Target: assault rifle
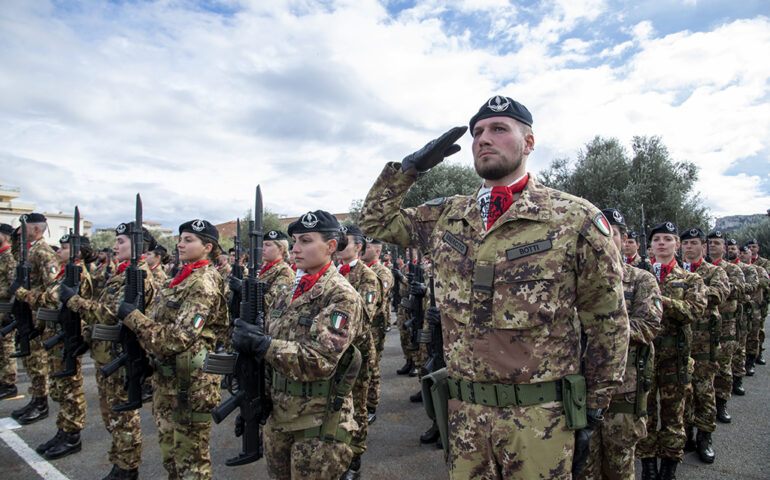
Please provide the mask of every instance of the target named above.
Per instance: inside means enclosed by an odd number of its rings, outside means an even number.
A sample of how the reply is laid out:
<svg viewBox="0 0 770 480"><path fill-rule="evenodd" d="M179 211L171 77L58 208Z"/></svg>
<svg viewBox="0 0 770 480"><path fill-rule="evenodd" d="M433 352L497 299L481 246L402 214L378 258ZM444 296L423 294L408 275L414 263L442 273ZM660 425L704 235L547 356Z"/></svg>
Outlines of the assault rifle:
<svg viewBox="0 0 770 480"><path fill-rule="evenodd" d="M101 372L104 377L108 377L125 365L125 377L124 384L129 397L126 403L113 407L113 411L119 412L135 410L142 406L142 386L145 379L151 372L149 361L134 332L120 322L118 325L95 325L92 338L96 340L110 340L121 345L122 353L110 363L101 368ZM139 268L143 250L142 207L141 196L137 193L136 202L136 220L128 225L128 234L131 244L131 255L129 265L125 271L126 278L124 290L124 297L125 301L134 303L139 311L144 313L145 309L144 286L146 278L146 271Z"/></svg>
<svg viewBox="0 0 770 480"><path fill-rule="evenodd" d="M234 240L235 259L231 269L231 276L243 281L243 276L244 270L242 265L240 265L241 247L240 228L240 220L236 219L236 233ZM240 318L240 306L242 299L241 292L231 291L228 303L230 318L230 326L232 327L236 318Z"/></svg>
<svg viewBox="0 0 770 480"><path fill-rule="evenodd" d="M0 333L4 336L16 329L16 341L18 350L9 356L13 358L25 357L30 355L30 341L42 333L34 328L31 309L27 303L13 298L10 303L6 303L0 304L0 313L10 313L14 319L7 326L3 327ZM30 289L30 276L31 268L28 261L29 249L27 240L26 223L26 215L22 215L20 222L20 246L21 258L19 263L16 268L16 274L15 279L19 281L24 288Z"/></svg>
<svg viewBox="0 0 770 480"><path fill-rule="evenodd" d="M410 345L406 346L408 351L415 351L419 350L419 336L424 324L424 314L422 301L426 292L423 291L422 295L413 292L421 287L424 289L424 271L422 267L422 254L418 251L418 257L416 266L410 263L410 270L413 269L410 281L410 297L409 297L411 316L404 326L410 330Z"/></svg>
<svg viewBox="0 0 770 480"><path fill-rule="evenodd" d="M51 314L60 325L61 329L58 333L43 343L45 349L50 350L60 342L64 343L62 358L64 362L64 367L62 371L53 373L53 378L68 377L74 376L77 372L78 357L87 351L89 347L82 336L80 315L60 303L57 310L38 310L39 319L45 312ZM82 267L76 264L80 248L80 216L78 207L76 205L74 217L74 229L70 229L69 246L69 260L65 267L63 284L78 292L80 288L81 271Z"/></svg>
<svg viewBox="0 0 770 480"><path fill-rule="evenodd" d="M430 317L437 313L434 286L434 276L432 270L429 276L429 289L430 307L427 314L429 327L420 331L420 343L425 343L427 348L428 358L423 368L426 374L432 373L446 366L443 354L443 345L442 330L440 322L440 317L438 322Z"/></svg>
<svg viewBox="0 0 770 480"><path fill-rule="evenodd" d="M639 267L652 273L652 266L647 256L647 248L646 225L646 220L644 210L644 206L642 203L641 208L641 224L640 235L641 239L640 248L641 253Z"/></svg>
<svg viewBox="0 0 770 480"><path fill-rule="evenodd" d="M218 425L236 408L240 408L240 414L236 417L235 434L242 437L242 451L236 456L225 461L225 465L230 466L244 465L259 460L263 454L263 447L259 426L264 424L273 407L265 386L265 369L264 360L258 361L252 355L237 353L208 353L204 365L204 371L208 373L226 375L232 374L238 387L237 393L230 388L231 397L215 408L212 412L212 418ZM261 189L257 185L255 207L255 221L249 221L249 256L248 275L243 281L241 299L239 310L241 320L257 325L264 329L264 295L267 285L259 281L257 275L262 261L263 221L262 216L263 210Z"/></svg>
<svg viewBox="0 0 770 480"><path fill-rule="evenodd" d="M401 302L400 285L399 276L402 275L397 266L395 260L391 267L394 280L394 285L392 289L392 306L396 311ZM390 319L390 315L388 315L388 319Z"/></svg>

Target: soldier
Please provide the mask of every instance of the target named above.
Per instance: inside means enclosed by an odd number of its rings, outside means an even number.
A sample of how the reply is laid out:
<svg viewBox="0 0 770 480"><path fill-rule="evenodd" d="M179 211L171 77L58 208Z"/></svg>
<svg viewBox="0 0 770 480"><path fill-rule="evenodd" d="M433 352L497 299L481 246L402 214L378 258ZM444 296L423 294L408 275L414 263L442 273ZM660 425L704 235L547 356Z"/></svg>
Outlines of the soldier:
<svg viewBox="0 0 770 480"><path fill-rule="evenodd" d="M162 260L167 251L162 245L157 245L155 249L147 252L145 259L153 277L153 284L160 288L164 285L168 277L162 267Z"/></svg>
<svg viewBox="0 0 770 480"><path fill-rule="evenodd" d="M223 280L212 264L219 255L218 231L209 221L197 219L179 225L179 258L185 265L166 287L161 289L151 307L144 314L128 299L121 302L117 315L127 327L134 331L142 347L155 357L153 416L158 428L158 436L163 464L169 479L185 478L208 479L212 477L209 444L211 429L211 410L220 403L220 376L203 372L203 365L207 352L214 351L216 340L221 337L228 325L226 300L223 295Z"/></svg>
<svg viewBox="0 0 770 480"><path fill-rule="evenodd" d="M742 314L736 319L736 336L737 344L732 361L732 374L733 380L732 393L741 396L746 394L743 385L743 378L746 374L746 345L753 315L752 298L759 287L759 278L756 269L749 264L741 261L739 255L740 249L735 239L727 239L727 246L728 260L740 267L744 275L745 281L744 296L739 302L742 307Z"/></svg>
<svg viewBox="0 0 770 480"><path fill-rule="evenodd" d="M721 316L718 309L730 294L730 286L727 274L724 270L707 262L703 259L706 236L699 228L690 228L680 236L685 270L700 275L707 288L708 305L704 315L696 318L691 326L692 334L692 346L690 356L695 362L692 380L692 388L688 393L685 406L685 431L687 440L685 446L685 451L696 451L703 463L713 463L715 456L710 436L716 428L716 396L714 386L715 373L718 367L718 351L721 334ZM693 430L696 426L698 431L696 437Z"/></svg>
<svg viewBox="0 0 770 480"><path fill-rule="evenodd" d="M637 254L640 247L638 240L638 232L628 230L628 239L625 240L622 246L623 257L624 263L634 266L638 266L642 258Z"/></svg>
<svg viewBox="0 0 770 480"><path fill-rule="evenodd" d="M220 274L221 278L226 280L231 274L231 266L228 262L230 256L223 253L220 253L215 260L215 268L218 272Z"/></svg>
<svg viewBox="0 0 770 480"><path fill-rule="evenodd" d="M93 291L94 298L98 298L101 294L106 282L114 273L115 266L113 262L112 254L111 250L107 248L102 248L97 255L97 259L93 266L91 274L94 292Z"/></svg>
<svg viewBox="0 0 770 480"><path fill-rule="evenodd" d="M758 341L758 350L755 362L758 365L765 365L766 363L763 355L765 335L765 331L764 320L766 319L770 305L770 288L765 290L764 297L764 302L761 307L761 318L762 318ZM759 255L760 247L756 238L752 238L746 242L752 253L752 264L762 266L770 275L770 260L767 259Z"/></svg>
<svg viewBox="0 0 770 480"><path fill-rule="evenodd" d="M138 467L141 462L142 441L139 412L135 410L116 412L112 408L127 402L127 393L124 387L124 376L116 373L108 377L102 376L100 369L115 359L112 342L95 340L90 343L101 412L104 425L111 435L111 443L108 454L109 460L113 465L112 469L103 480L129 480L138 478ZM129 235L129 226L122 222L115 230L116 235L113 249L115 258L119 262L114 275L109 278L101 294L97 300L83 298L65 284L59 287L59 298L69 308L78 313L89 325L84 332L84 337L90 341L90 331L95 323L115 326L118 322L117 311L123 296L126 279L125 271L128 267L131 256L131 243ZM152 281L152 275L145 261L141 260L138 267L146 272L146 280L144 284L145 305L151 305L156 288ZM154 249L157 244L149 232L143 227L143 253Z"/></svg>
<svg viewBox="0 0 770 480"><path fill-rule="evenodd" d="M395 288L399 288L399 297L401 300L397 308L397 323L400 339L400 343L406 362L403 366L395 372L399 375L407 375L413 377L418 375L418 370L415 362L413 358L414 354L408 350L409 343L409 333L405 326L410 315L410 311L408 305L410 283L408 277L411 267L399 257L400 264L394 272L394 280L397 284ZM407 254L414 258L413 263L416 263L417 254L412 249L407 249Z"/></svg>
<svg viewBox="0 0 770 480"><path fill-rule="evenodd" d="M292 288L296 280L296 275L287 262L288 256L288 238L285 233L277 230L271 230L263 235L263 263L258 274L259 280L269 285L269 289L265 293L265 306L269 307L278 295L284 290Z"/></svg>
<svg viewBox="0 0 770 480"><path fill-rule="evenodd" d="M346 240L335 217L324 211L319 210L305 214L289 225L288 232L293 238L298 280L293 289L281 290L267 313L266 333L259 326L236 320L231 342L243 354L249 353L267 362L273 369L271 395L274 406L263 431L265 457L270 477L276 479L307 478L337 480L350 463L353 453L348 443L357 426L353 416L353 398L351 390L359 368L365 368L353 343L355 337L360 333L363 303L359 294L334 268L331 258L334 252L344 248Z"/></svg>
<svg viewBox="0 0 770 480"><path fill-rule="evenodd" d="M366 439L368 432L368 426L367 395L376 354L374 346L372 328L381 304L381 289L377 275L359 259L359 255L366 247L366 242L362 233L358 226L354 225L341 227L347 236L347 246L336 253L339 261L338 270L361 296L364 306L364 313L361 324L361 331L354 341L354 345L360 350L362 358L362 364L353 391L354 406L355 412L354 418L358 425L358 429L354 432L350 444L353 454L350 465L343 478L348 479L359 479L361 467L361 456L366 450Z"/></svg>
<svg viewBox="0 0 770 480"><path fill-rule="evenodd" d="M643 479L656 479L657 457L661 458L660 471L657 478L664 480L675 478L676 467L681 460L686 439L684 425L685 399L691 386L691 376L694 366L690 354L692 335L691 325L704 315L707 304L706 287L699 275L685 271L677 264L675 254L680 244L678 230L672 222L665 222L651 229L651 244L655 255L653 269L661 291L663 308L662 329L654 341L655 349L655 366L648 398L647 436L637 444L636 454L642 461ZM658 417L660 417L660 427L658 430Z"/></svg>
<svg viewBox="0 0 770 480"><path fill-rule="evenodd" d="M601 427L591 439L589 458L581 479L601 479L634 480L634 451L636 443L647 434L645 422L647 390L653 366L653 341L660 329L662 306L660 292L655 278L651 273L624 262L623 269L623 285L626 308L629 316L630 338L626 368L622 385L615 391ZM605 208L602 212L612 226L612 238L619 252L627 239L625 219L619 210Z"/></svg>
<svg viewBox="0 0 770 480"><path fill-rule="evenodd" d="M383 243L376 239L366 238L366 248L362 253L361 260L377 275L380 286L380 305L374 321L372 330L375 353L372 371L372 375L367 395L368 424L373 423L376 419L376 408L379 404L381 375L380 370L380 365L384 349L386 333L390 323L390 311L389 296L394 283L392 271L379 262Z"/></svg>
<svg viewBox="0 0 770 480"><path fill-rule="evenodd" d="M716 230L708 234L710 254L713 264L721 268L727 273L730 287L730 293L724 302L720 304L719 308L721 319L721 332L716 374L714 380L714 385L716 398L717 420L723 423L731 423L731 417L726 407L731 393L733 383L732 372L732 359L737 346L736 316L740 316L739 308L745 287L745 278L742 270L736 265L723 259L726 252L725 236L722 231Z"/></svg>
<svg viewBox="0 0 770 480"><path fill-rule="evenodd" d="M14 335L9 334L0 338L0 400L17 396L18 390L16 386L17 368L16 359L9 356L15 352ZM16 261L11 251L11 237L14 231L13 226L6 224L0 224L0 302L7 304L11 302L9 289L15 274ZM0 314L0 323L4 326L7 318L7 314Z"/></svg>
<svg viewBox="0 0 770 480"><path fill-rule="evenodd" d="M759 338L760 326L764 321L764 317L761 316L761 307L764 303L764 294L766 286L770 283L770 279L767 272L762 266L751 264L752 257L752 253L748 246L743 246L740 251L739 256L742 262L754 269L757 275L758 281L758 285L751 297L750 302L750 311L747 315L746 323L747 329L745 371L747 376L753 376L755 372L754 364L759 348Z"/></svg>
<svg viewBox="0 0 770 480"><path fill-rule="evenodd" d="M48 356L41 343L52 335L50 331L45 331L42 325L35 326L44 333L30 341L31 354L22 358L22 364L30 380L29 394L31 398L29 403L25 406L12 412L12 417L22 424L29 424L48 416L48 406L47 397L48 393L47 382L49 373L48 368ZM43 237L47 229L47 220L44 215L37 213L26 214L26 222L27 237L29 244L29 256L28 260L31 267L30 280L30 289L37 291L46 291L52 286L55 277L59 270L59 265L54 251L48 246ZM16 298L20 301L24 301L25 289L20 288L19 279L15 279L10 288L10 294L17 293ZM30 303L30 308L33 313L33 320L37 325L35 312L43 305L36 303Z"/></svg>
<svg viewBox="0 0 770 480"><path fill-rule="evenodd" d="M400 208L404 197L416 178L461 148L453 143L465 133L466 127L456 127L398 163L388 163L364 200L361 225L367 234L387 242L419 248L436 264L436 296L441 315L449 396L448 419L436 419L448 423L448 465L451 478L569 478L580 473L588 454L588 439L599 424L614 389L621 383L628 345L629 325L623 302L621 257L611 240L609 224L599 210L585 200L545 187L526 172L526 159L533 150L532 116L524 106L507 97L495 96L485 103L471 120L474 166L485 182L476 195L434 199L416 208ZM581 325L586 335L584 375L580 375ZM582 403L580 410L574 408L576 400Z"/></svg>

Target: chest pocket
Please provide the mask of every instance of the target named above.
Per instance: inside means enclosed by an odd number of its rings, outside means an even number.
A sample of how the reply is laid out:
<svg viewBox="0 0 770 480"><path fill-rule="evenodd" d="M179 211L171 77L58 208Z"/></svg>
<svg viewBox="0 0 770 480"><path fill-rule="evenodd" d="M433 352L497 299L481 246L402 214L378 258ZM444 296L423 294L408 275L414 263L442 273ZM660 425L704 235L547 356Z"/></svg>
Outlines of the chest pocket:
<svg viewBox="0 0 770 480"><path fill-rule="evenodd" d="M472 290L467 282L474 277L474 267L475 245L462 239L463 225L463 220L450 219L444 229L436 229L434 248L435 264L439 270L435 278L435 295L440 304L441 308L448 311L463 312L463 314L453 316L453 320L464 325L468 325L471 306ZM408 296L408 288L401 294Z"/></svg>
<svg viewBox="0 0 770 480"><path fill-rule="evenodd" d="M678 281L670 283L666 289L665 295L672 299L683 300L685 296L688 285L684 282Z"/></svg>
<svg viewBox="0 0 770 480"><path fill-rule="evenodd" d="M494 283L492 303L492 323L495 328L503 329L524 330L534 328L543 324L551 322L556 311L556 302L558 298L558 288L557 273L533 264L536 259L530 259L530 261L517 265L510 262L501 262L495 266Z"/></svg>

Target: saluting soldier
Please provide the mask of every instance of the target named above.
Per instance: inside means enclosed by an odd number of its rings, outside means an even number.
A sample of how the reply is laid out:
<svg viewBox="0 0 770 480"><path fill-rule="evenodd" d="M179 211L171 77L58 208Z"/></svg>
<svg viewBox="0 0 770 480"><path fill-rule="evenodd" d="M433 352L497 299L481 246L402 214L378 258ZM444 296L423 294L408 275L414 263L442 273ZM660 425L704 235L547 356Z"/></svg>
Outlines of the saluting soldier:
<svg viewBox="0 0 770 480"><path fill-rule="evenodd" d="M629 333L628 319L623 302L621 256L612 242L609 224L600 211L587 201L544 186L526 172L526 160L534 148L531 113L521 104L508 97L495 96L486 101L470 121L475 169L485 182L476 195L434 199L416 208L400 208L405 194L421 175L461 148L453 143L468 129L457 126L399 163L387 164L363 203L361 227L368 235L385 241L422 250L435 263L436 296L441 315L449 397L448 423L448 464L451 478L569 478L580 473L588 454L588 439L600 422L614 389L620 384L625 367ZM584 375L580 375L581 326L585 333ZM577 391L583 407L574 410Z"/></svg>
<svg viewBox="0 0 770 480"><path fill-rule="evenodd" d="M682 248L683 266L686 271L700 275L707 289L708 304L704 315L697 317L691 326L692 332L692 344L690 356L694 361L694 368L692 380L692 389L688 392L685 409L686 451L697 451L700 459L706 463L714 463L715 454L712 445L711 434L716 430L716 397L714 385L715 374L718 367L718 352L721 335L721 318L719 307L728 297L730 293L729 278L724 270L704 260L706 236L698 227L688 229L680 236ZM697 436L693 431L697 427Z"/></svg>
<svg viewBox="0 0 770 480"><path fill-rule="evenodd" d="M743 272L745 280L744 296L739 302L742 307L742 314L737 318L736 327L737 346L732 361L732 372L733 380L732 393L740 396L745 395L745 389L743 385L743 378L746 374L746 345L753 315L752 298L760 287L758 274L755 268L749 264L741 261L740 256L740 247L735 239L727 239L728 260L739 267Z"/></svg>
<svg viewBox="0 0 770 480"><path fill-rule="evenodd" d="M336 218L328 212L317 210L305 214L289 225L288 232L293 238L298 280L292 289L280 290L267 313L266 330L237 319L231 341L241 354L250 354L267 362L272 369L271 396L273 408L263 431L265 459L270 477L276 479L295 479L299 478L337 480L345 471L353 456L349 441L357 426L354 419L352 388L359 369L363 367L360 354L352 344L362 328L363 304L361 297L332 264L332 253L344 248L347 240Z"/></svg>
<svg viewBox="0 0 770 480"><path fill-rule="evenodd" d="M647 435L645 419L647 412L647 390L654 365L654 348L652 343L661 327L662 307L660 290L654 275L628 263L623 263L623 286L626 309L629 317L630 337L626 368L622 385L615 391L601 426L591 438L589 460L580 478L587 480L631 480L635 479L634 466L634 452L636 443ZM626 224L622 213L615 209L606 209L601 211L612 227L612 238L619 252L627 239Z"/></svg>
<svg viewBox="0 0 770 480"><path fill-rule="evenodd" d="M675 471L682 457L686 440L684 423L685 401L688 390L692 388L691 377L694 365L690 356L692 337L691 325L704 315L708 300L706 286L698 274L687 272L678 265L675 255L680 243L678 228L671 222L664 222L651 229L651 243L654 254L653 271L660 286L663 307L662 328L655 340L655 366L648 398L647 436L637 444L636 454L642 461L643 473L642 478L667 480L675 478ZM660 470L658 474L657 458L661 458Z"/></svg>
<svg viewBox="0 0 770 480"><path fill-rule="evenodd" d="M31 354L22 358L22 365L30 380L29 394L31 398L29 403L23 407L12 412L12 417L22 424L29 424L44 418L48 417L48 356L42 344L46 340L52 336L52 332L44 330L44 325L39 325L36 318L36 312L42 305L38 303L28 303L33 314L33 323L43 333L30 341ZM48 227L46 217L38 213L25 214L27 240L29 244L29 250L28 261L31 267L30 276L30 290L42 292L51 287L59 270L59 264L54 251L45 241L43 236ZM10 288L11 295L16 294L17 300L24 301L26 289L21 288L20 279L15 279Z"/></svg>
<svg viewBox="0 0 770 480"><path fill-rule="evenodd" d="M758 340L758 350L756 354L755 363L759 365L765 365L766 362L763 356L765 333L764 319L766 319L770 305L770 284L768 284L764 294L764 301L761 307L761 319L762 317ZM759 256L760 246L756 238L752 238L746 242L752 253L752 265L763 267L770 276L770 260Z"/></svg>
<svg viewBox="0 0 770 480"><path fill-rule="evenodd" d="M770 282L767 271L762 267L751 263L752 255L751 251L746 244L741 249L739 255L742 262L753 268L757 276L758 284L749 301L750 307L750 312L747 316L746 324L747 328L745 370L746 376L753 376L755 372L755 360L759 347L759 338L760 326L764 321L764 317L761 316L761 306L764 302L764 298L765 288Z"/></svg>
<svg viewBox="0 0 770 480"><path fill-rule="evenodd" d="M100 369L115 359L115 354L111 341L90 340L90 334L94 324L117 325L119 320L117 312L124 295L126 276L125 272L129 265L131 254L131 243L128 223L121 223L115 230L116 235L113 250L115 259L119 262L114 273L108 280L98 299L87 299L79 295L72 289L62 284L59 288L59 298L67 307L81 315L88 325L84 330L84 336L90 343L96 382L100 400L99 404L104 425L111 436L111 442L108 453L108 457L113 466L110 472L103 480L130 480L138 478L138 468L141 462L142 437L138 410L115 412L112 408L127 402L127 393L124 387L124 376L117 372L107 377L101 374ZM141 259L138 267L145 271L144 296L146 307L151 306L156 288L153 282L153 277L145 260ZM147 228L143 228L143 253L153 250L157 244Z"/></svg>
<svg viewBox="0 0 770 480"><path fill-rule="evenodd" d="M16 262L11 250L11 238L15 229L10 225L2 223L0 227L0 302L7 304L11 302L10 287L15 274ZM16 385L17 371L17 364L16 359L9 356L15 352L14 335L9 334L0 338L0 400L16 396L18 392ZM2 313L0 317L0 324L5 325L8 314Z"/></svg>
<svg viewBox="0 0 770 480"><path fill-rule="evenodd" d="M624 263L634 266L638 266L641 260L641 258L638 252L640 245L638 239L639 235L637 232L629 230L628 233L628 238L624 241L622 246L623 258Z"/></svg>

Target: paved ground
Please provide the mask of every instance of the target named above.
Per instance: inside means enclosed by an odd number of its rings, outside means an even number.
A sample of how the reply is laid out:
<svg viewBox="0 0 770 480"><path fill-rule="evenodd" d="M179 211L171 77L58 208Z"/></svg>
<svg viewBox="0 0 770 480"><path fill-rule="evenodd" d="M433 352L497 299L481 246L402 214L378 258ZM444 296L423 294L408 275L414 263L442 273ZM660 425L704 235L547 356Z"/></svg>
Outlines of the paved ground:
<svg viewBox="0 0 770 480"><path fill-rule="evenodd" d="M363 479L394 479L415 478L431 480L448 478L441 451L432 445L426 446L419 443L418 436L430 425L421 404L409 403L408 396L418 390L417 379L395 375L395 370L403 364L396 329L388 333L383 361L383 395L376 422L370 427L369 450L363 457ZM83 433L83 452L48 463L34 453L34 448L55 434L56 404L52 403L50 418L21 428L10 418L10 411L25 405L29 398L21 397L0 402L0 466L4 480L47 478L52 479L102 479L111 467L105 454L110 440L98 414L93 364L88 357L84 366L86 395L89 406L86 428ZM677 473L679 479L770 479L770 411L767 407L770 396L770 366L759 366L755 377L746 377L745 385L748 393L745 397L734 397L727 406L734 419L731 425L719 425L714 437L717 459L713 465L708 466L700 463L694 454L687 454ZM263 460L247 466L231 468L224 465L224 460L240 451L240 440L233 436L232 417L213 428L211 447L215 478L242 479L267 478ZM161 465L155 425L152 421L150 408L147 404L141 411L143 439L143 463L140 469L140 478L162 478L166 475ZM26 394L28 384L26 376L22 374L19 382L20 392ZM15 452L26 446L32 447L24 458Z"/></svg>

